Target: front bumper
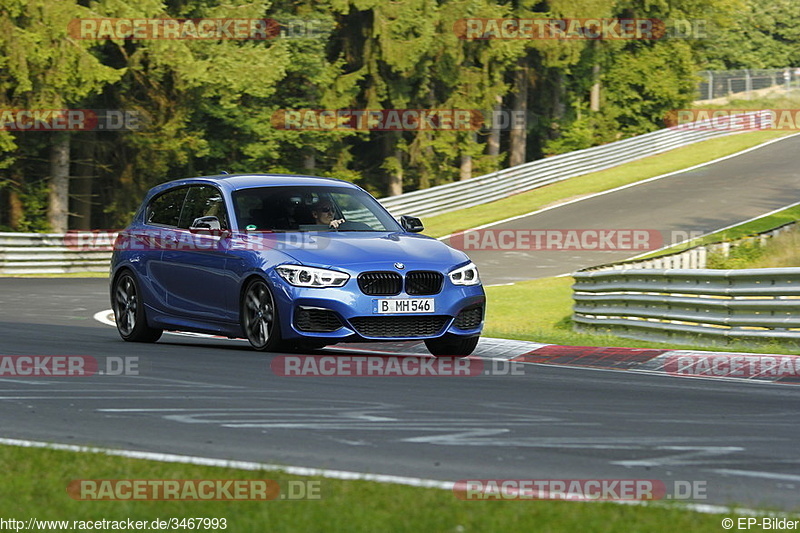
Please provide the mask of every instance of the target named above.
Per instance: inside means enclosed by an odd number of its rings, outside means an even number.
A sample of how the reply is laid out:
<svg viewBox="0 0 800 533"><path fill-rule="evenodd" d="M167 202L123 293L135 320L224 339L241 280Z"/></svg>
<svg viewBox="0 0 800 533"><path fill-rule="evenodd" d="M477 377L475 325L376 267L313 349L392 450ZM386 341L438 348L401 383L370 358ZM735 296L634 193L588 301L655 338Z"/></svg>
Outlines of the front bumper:
<svg viewBox="0 0 800 533"><path fill-rule="evenodd" d="M437 338L446 334L462 336L478 336L482 330L486 299L482 286L454 286L446 278L442 289L438 294L421 296L402 293L392 296L372 296L361 293L355 278L351 278L343 287L313 288L297 287L290 285L274 273L271 277L284 340L299 339L336 342L417 340ZM429 298L434 300L434 311L429 313L411 313L377 314L376 300L386 298Z"/></svg>

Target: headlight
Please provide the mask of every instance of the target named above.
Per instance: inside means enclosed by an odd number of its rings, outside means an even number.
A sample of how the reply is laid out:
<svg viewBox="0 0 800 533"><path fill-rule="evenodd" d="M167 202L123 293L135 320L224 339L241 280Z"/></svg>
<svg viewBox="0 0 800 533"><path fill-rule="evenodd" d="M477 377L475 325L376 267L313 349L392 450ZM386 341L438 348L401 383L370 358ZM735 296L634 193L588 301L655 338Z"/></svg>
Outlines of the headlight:
<svg viewBox="0 0 800 533"><path fill-rule="evenodd" d="M448 274L451 281L454 285L467 285L467 286L480 284L480 280L477 267L474 263L470 263L453 271Z"/></svg>
<svg viewBox="0 0 800 533"><path fill-rule="evenodd" d="M309 267L297 265L281 265L275 269L280 276L291 285L303 287L341 287L350 279L350 275L342 272L319 268Z"/></svg>

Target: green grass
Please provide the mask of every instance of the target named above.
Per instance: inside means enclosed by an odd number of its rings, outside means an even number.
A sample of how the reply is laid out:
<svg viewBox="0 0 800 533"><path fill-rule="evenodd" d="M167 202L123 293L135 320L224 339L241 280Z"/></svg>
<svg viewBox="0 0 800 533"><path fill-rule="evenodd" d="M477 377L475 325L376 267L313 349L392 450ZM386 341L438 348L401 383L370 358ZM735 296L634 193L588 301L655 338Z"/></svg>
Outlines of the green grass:
<svg viewBox="0 0 800 533"><path fill-rule="evenodd" d="M792 133L785 131L767 131L741 134L705 141L609 169L580 176L490 203L424 219L426 235L438 237L516 216L526 214L546 207L591 194L604 191L717 159Z"/></svg>
<svg viewBox="0 0 800 533"><path fill-rule="evenodd" d="M539 531L543 532L720 531L720 516L689 511L676 505L637 506L616 504L543 501L461 501L448 490L419 488L362 481L344 481L320 478L302 478L272 471L264 472L145 461L97 454L2 446L0 450L0 462L4 467L3 482L0 486L0 499L3 503L3 518L58 520L147 520L187 517L226 518L229 532L259 531L282 532L316 531L337 532L444 532ZM249 502L245 501L74 501L65 490L70 481L82 479L137 479L141 480L190 479L234 480L269 479L282 483L303 480L318 481L321 498L317 500ZM534 464L520 471L529 474L537 470Z"/></svg>
<svg viewBox="0 0 800 533"><path fill-rule="evenodd" d="M575 346L606 346L640 348L675 349L674 343L663 343L622 338L617 336L575 332L571 326L573 277L553 277L486 288L487 298L487 311L484 336ZM800 354L800 350L792 349L778 343L767 343L757 346L741 344L710 345L700 343L680 347L689 350L709 350L758 353Z"/></svg>
<svg viewBox="0 0 800 533"><path fill-rule="evenodd" d="M800 267L800 229L796 228L769 239L762 247L758 241L746 242L732 248L726 258L721 252L710 253L707 262L708 268L737 269Z"/></svg>

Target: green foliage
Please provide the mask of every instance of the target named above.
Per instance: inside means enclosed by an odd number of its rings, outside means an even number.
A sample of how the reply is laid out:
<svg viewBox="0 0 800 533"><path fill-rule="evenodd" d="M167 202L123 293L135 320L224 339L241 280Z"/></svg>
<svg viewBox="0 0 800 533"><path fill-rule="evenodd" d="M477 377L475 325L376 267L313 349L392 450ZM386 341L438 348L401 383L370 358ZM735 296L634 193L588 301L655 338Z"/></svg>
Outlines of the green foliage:
<svg viewBox="0 0 800 533"><path fill-rule="evenodd" d="M763 245L757 240L747 241L731 247L727 255L720 252L709 253L707 260L707 267L719 269L775 268L800 266L800 230L795 226L792 230L768 239Z"/></svg>
<svg viewBox="0 0 800 533"><path fill-rule="evenodd" d="M755 261L762 257L764 252L763 248L756 243L745 243L731 248L727 256L720 252L710 253L707 258L707 268L716 269L737 269L746 268Z"/></svg>
<svg viewBox="0 0 800 533"><path fill-rule="evenodd" d="M711 27L711 37L703 42L703 55L699 58L704 70L783 68L800 64L800 29L795 22L800 18L800 4L794 0L743 0L738 6L736 14L721 21L717 27Z"/></svg>

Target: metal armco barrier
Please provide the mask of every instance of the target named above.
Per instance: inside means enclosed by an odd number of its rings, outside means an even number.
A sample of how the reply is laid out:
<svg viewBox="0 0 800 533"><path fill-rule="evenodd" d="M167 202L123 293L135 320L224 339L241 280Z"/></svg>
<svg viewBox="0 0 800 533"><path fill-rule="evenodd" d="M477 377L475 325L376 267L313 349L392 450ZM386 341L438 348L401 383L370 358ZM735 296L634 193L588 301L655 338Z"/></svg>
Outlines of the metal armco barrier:
<svg viewBox="0 0 800 533"><path fill-rule="evenodd" d="M107 234L110 241L107 246L101 246L96 239L90 246L69 234L19 233L4 233L0 234L0 274L58 274L74 272L108 272L115 234Z"/></svg>
<svg viewBox="0 0 800 533"><path fill-rule="evenodd" d="M579 331L609 330L614 335L647 340L697 344L758 341L800 344L800 268L771 268L736 270L627 270L584 272L575 272L573 321Z"/></svg>
<svg viewBox="0 0 800 533"><path fill-rule="evenodd" d="M431 216L487 203L519 193L574 177L605 169L698 142L744 131L744 125L733 123L728 128L726 121L701 121L683 127L669 128L599 146L550 157L463 181L451 183L381 199L381 203L394 215ZM769 116L761 111L743 115L759 117L766 126Z"/></svg>

